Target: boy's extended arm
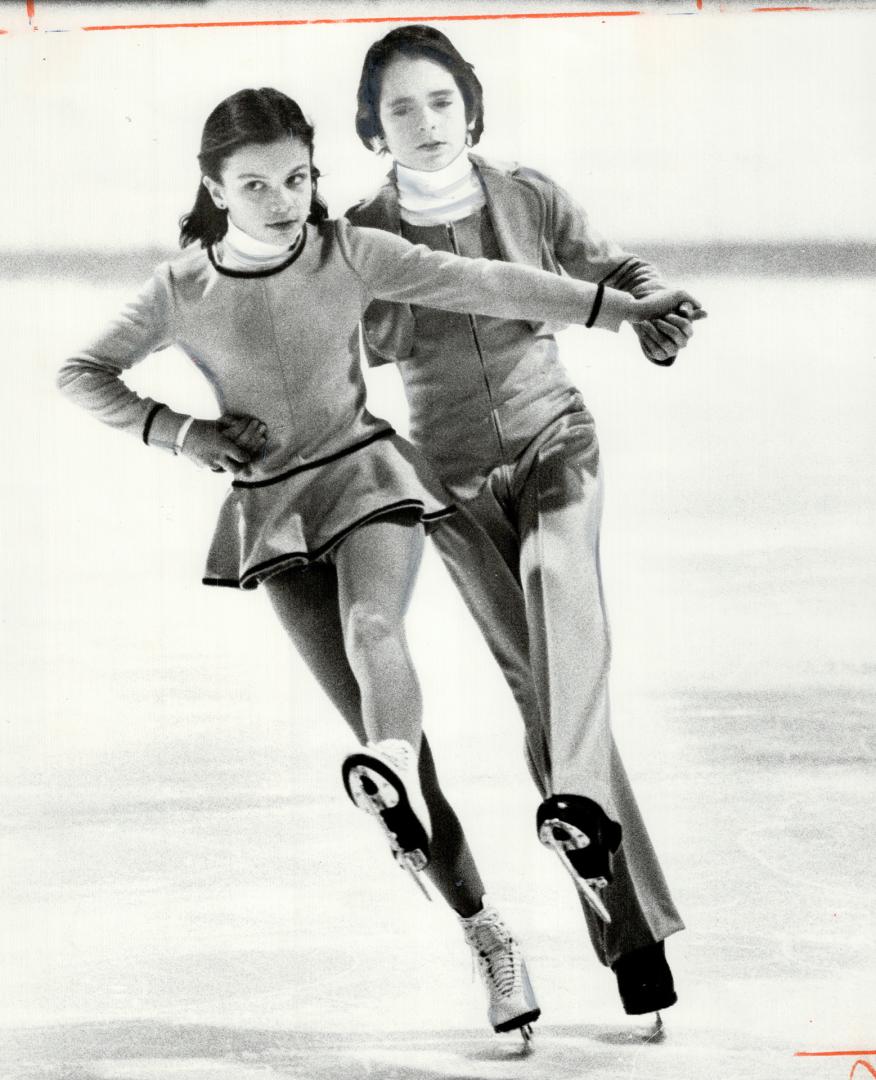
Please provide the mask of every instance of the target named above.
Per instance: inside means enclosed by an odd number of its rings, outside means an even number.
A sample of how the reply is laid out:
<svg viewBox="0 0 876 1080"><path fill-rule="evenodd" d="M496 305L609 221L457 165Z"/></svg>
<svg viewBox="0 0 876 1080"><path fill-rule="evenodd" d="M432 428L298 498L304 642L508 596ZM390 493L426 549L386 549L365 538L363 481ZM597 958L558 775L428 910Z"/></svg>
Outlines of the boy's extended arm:
<svg viewBox="0 0 876 1080"><path fill-rule="evenodd" d="M558 263L569 275L586 281L601 282L606 286L627 292L639 299L667 288L654 266L638 256L624 251L618 244L603 237L593 228L585 211L564 189L543 177L549 186L549 236ZM642 323L634 325L643 353L654 362L664 362L686 344L692 334L692 322L678 313L652 323Z"/></svg>

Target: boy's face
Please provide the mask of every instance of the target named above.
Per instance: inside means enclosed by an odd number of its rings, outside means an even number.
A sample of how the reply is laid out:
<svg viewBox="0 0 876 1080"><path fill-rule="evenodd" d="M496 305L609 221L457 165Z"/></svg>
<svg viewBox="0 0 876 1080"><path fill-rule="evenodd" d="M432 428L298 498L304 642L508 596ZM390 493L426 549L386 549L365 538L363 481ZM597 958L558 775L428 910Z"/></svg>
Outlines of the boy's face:
<svg viewBox="0 0 876 1080"><path fill-rule="evenodd" d="M429 172L439 170L454 161L465 148L468 127L464 100L454 77L444 66L425 58L399 56L390 61L383 73L379 106L379 119L388 150L396 161L409 168Z"/></svg>
<svg viewBox="0 0 876 1080"><path fill-rule="evenodd" d="M297 238L310 212L312 194L310 152L306 144L294 137L287 137L268 144L250 144L240 148L225 160L219 182L207 177L203 181L217 205L223 204L227 207L230 219L238 228L257 240L279 246L291 246Z"/></svg>

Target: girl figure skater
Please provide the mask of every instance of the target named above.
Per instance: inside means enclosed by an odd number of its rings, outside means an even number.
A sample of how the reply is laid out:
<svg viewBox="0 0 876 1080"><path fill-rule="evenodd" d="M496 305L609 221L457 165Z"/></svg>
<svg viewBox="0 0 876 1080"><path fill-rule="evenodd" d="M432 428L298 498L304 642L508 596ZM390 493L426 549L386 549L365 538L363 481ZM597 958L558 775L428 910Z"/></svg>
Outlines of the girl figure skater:
<svg viewBox="0 0 876 1080"><path fill-rule="evenodd" d="M687 295L667 293L656 304L606 290L599 308L596 288L527 269L433 253L385 233L331 220L317 194L312 128L295 102L274 89L243 90L221 102L205 122L199 157L202 179L193 209L181 219L182 255L160 265L140 293L85 348L63 364L58 382L65 395L109 425L207 467L233 472L235 479L221 509L206 564L204 583L250 590L262 583L283 626L324 690L364 747L345 761L342 775L350 798L379 821L397 860L412 873L424 869L440 893L459 914L470 940L489 938L481 963L491 990L491 1018L497 1030L523 1028L538 1016L518 947L497 914L476 925L466 919L480 909L484 887L456 816L440 790L429 745L421 735L421 699L404 634L404 618L422 552L424 532L452 512L445 493L413 448L367 411L358 350L358 320L373 298L516 318L564 318L615 328L625 318L650 317L673 307ZM174 343L210 380L223 414L219 421L196 419L128 389L121 376L136 362Z"/></svg>
<svg viewBox="0 0 876 1080"><path fill-rule="evenodd" d="M364 339L371 364L398 363L409 405L412 441L423 451L458 504L458 511L434 536L442 557L508 680L523 716L529 767L542 796L536 823L540 840L555 851L579 888L592 942L600 962L613 968L624 1008L630 1015L659 1011L677 1000L662 941L683 928L631 790L610 729L608 700L609 636L598 565L602 483L593 417L560 363L551 325L537 319L481 318L435 310L434 306L375 301L364 315ZM428 26L412 25L393 30L367 50L359 83L356 131L367 149L392 156L393 166L382 188L347 213L355 224L380 228L436 250L542 268L641 298L664 289L651 266L595 234L583 210L552 180L531 168L493 163L468 152L483 133L483 91L474 71L444 34ZM706 315L694 305L684 306L636 329L647 357L667 365L692 334L692 320Z"/></svg>

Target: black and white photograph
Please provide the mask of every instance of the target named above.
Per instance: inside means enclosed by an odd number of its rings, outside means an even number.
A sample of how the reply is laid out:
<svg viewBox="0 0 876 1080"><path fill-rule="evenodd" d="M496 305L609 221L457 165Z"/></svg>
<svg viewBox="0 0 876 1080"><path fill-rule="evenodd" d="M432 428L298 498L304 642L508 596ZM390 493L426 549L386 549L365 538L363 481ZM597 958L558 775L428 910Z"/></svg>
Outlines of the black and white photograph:
<svg viewBox="0 0 876 1080"><path fill-rule="evenodd" d="M0 1L1 144L0 303L5 382L0 767L0 1080L854 1080L876 1076L876 730L876 214L876 4L839 3L337 0L120 3Z"/></svg>

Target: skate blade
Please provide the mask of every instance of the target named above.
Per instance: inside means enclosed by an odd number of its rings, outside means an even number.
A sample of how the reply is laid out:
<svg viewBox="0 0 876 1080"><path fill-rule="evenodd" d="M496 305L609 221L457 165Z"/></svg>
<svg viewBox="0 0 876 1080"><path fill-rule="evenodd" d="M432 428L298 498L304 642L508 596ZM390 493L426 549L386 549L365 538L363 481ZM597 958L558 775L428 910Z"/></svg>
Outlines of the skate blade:
<svg viewBox="0 0 876 1080"><path fill-rule="evenodd" d="M355 805L373 817L381 829L395 859L399 865L413 876L418 886L431 902L431 897L422 882L416 875L426 867L429 860L425 850L418 848L406 850L400 845L397 835L387 823L383 812L394 809L402 802L399 790L383 776L362 763L349 771L349 793Z"/></svg>
<svg viewBox="0 0 876 1080"><path fill-rule="evenodd" d="M528 1056L534 1052L533 1033L532 1025L528 1024L521 1027L519 1030L523 1043L522 1052L524 1056Z"/></svg>
<svg viewBox="0 0 876 1080"><path fill-rule="evenodd" d="M422 879L417 871L408 861L402 859L398 862L416 885L426 899L432 903L432 898Z"/></svg>
<svg viewBox="0 0 876 1080"><path fill-rule="evenodd" d="M592 910L608 925L612 922L610 914L595 889L604 887L606 883L604 878L593 879L592 883L578 874L567 855L568 842L558 841L553 835L552 828L547 830L547 821L540 832L540 838L543 844L555 852L563 865L572 878L577 888Z"/></svg>
<svg viewBox="0 0 876 1080"><path fill-rule="evenodd" d="M383 776L363 765L357 765L350 771L349 780L351 795L356 807L378 817L384 810L394 808L399 802L399 792Z"/></svg>

